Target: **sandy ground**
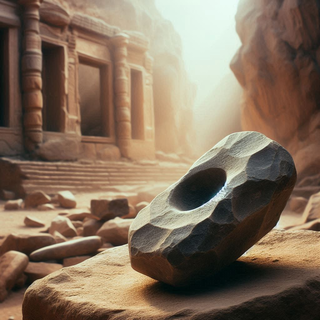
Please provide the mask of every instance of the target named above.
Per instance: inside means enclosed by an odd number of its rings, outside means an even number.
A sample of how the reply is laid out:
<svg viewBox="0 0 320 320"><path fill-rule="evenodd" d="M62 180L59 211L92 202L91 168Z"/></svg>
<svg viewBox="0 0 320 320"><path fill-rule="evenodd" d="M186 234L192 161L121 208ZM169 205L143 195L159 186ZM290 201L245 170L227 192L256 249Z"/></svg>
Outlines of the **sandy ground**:
<svg viewBox="0 0 320 320"><path fill-rule="evenodd" d="M7 234L14 233L27 233L45 231L50 225L51 220L61 212L66 210L60 208L50 211L25 210L13 211L4 211L4 201L0 201L0 243ZM6 300L0 304L0 320L22 320L21 307L24 293L26 289L22 289L17 291L12 291ZM99 198L106 194L99 193L94 194L76 194L77 204L77 209L88 209L90 206L90 200L94 198ZM281 228L298 223L301 216L290 212L284 212L276 228ZM35 217L46 223L45 228L29 228L24 225L24 218L28 215Z"/></svg>

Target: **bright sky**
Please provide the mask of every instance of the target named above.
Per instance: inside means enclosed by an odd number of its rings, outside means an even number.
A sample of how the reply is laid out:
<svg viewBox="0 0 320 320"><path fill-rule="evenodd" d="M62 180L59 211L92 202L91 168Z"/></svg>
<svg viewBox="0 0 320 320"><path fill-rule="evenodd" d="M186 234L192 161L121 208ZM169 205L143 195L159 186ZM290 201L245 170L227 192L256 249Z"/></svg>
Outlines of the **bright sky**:
<svg viewBox="0 0 320 320"><path fill-rule="evenodd" d="M229 64L232 58L240 46L240 41L235 30L235 16L239 0L155 0L159 10L166 19L170 20L181 37L183 45L183 55L186 67L192 81L196 83L198 87L198 93L196 102L196 106L202 102L226 74L230 72Z"/></svg>

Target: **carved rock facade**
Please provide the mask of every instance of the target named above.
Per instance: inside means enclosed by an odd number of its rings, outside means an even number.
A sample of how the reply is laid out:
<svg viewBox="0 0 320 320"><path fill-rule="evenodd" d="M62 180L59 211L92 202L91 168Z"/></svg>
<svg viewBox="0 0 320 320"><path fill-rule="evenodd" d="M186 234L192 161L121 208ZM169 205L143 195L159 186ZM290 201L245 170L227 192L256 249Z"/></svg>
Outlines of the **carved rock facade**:
<svg viewBox="0 0 320 320"><path fill-rule="evenodd" d="M0 69L1 73L0 90L0 155L15 155L24 153L24 148L35 157L47 160L75 160L79 158L89 158L107 160L118 160L121 156L134 159L155 157L155 134L152 78L153 60L148 52L149 40L141 33L124 31L101 20L64 6L68 1L57 3L45 0L21 0L19 1L0 1ZM22 39L18 38L21 31ZM21 71L19 68L21 58Z"/></svg>
<svg viewBox="0 0 320 320"><path fill-rule="evenodd" d="M130 227L129 236L129 248L132 267L136 270L153 278L175 286L183 286L212 275L238 258L276 225L296 182L296 172L294 163L290 154L276 142L257 132L239 132L226 137L194 163L188 172L177 182L156 197L147 207L140 211Z"/></svg>

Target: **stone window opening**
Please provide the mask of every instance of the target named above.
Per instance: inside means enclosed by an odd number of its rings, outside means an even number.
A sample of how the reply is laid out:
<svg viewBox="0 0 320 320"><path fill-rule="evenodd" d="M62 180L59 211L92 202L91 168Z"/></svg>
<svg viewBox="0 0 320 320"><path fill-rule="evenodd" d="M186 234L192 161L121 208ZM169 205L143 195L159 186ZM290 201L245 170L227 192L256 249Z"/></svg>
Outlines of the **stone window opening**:
<svg viewBox="0 0 320 320"><path fill-rule="evenodd" d="M43 107L42 111L43 123L43 130L51 132L61 132L61 118L62 108L61 104L63 85L64 52L63 47L43 42L42 43L43 64L42 73L43 87L42 91L43 97Z"/></svg>
<svg viewBox="0 0 320 320"><path fill-rule="evenodd" d="M0 127L9 127L10 125L9 104L9 37L8 28L0 28Z"/></svg>
<svg viewBox="0 0 320 320"><path fill-rule="evenodd" d="M85 59L80 59L78 73L78 85L80 101L81 131L82 136L106 137L110 137L109 115L108 104L108 98L109 86L108 88L109 69L108 65L100 64L96 62Z"/></svg>
<svg viewBox="0 0 320 320"><path fill-rule="evenodd" d="M131 75L130 79L131 85L130 93L131 99L131 135L132 139L140 140L144 140L144 109L143 98L144 100L143 93L143 76L141 70L131 69Z"/></svg>

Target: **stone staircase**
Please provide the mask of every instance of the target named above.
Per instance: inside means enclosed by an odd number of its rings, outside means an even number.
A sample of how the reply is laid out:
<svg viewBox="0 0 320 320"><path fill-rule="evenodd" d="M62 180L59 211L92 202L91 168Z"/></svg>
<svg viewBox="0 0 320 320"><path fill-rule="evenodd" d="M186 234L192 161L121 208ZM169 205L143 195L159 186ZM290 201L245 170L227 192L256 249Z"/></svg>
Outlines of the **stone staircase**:
<svg viewBox="0 0 320 320"><path fill-rule="evenodd" d="M61 190L69 190L75 192L119 191L124 188L139 186L146 186L160 184L165 184L169 185L177 180L187 172L191 164L185 164L157 162L127 162L123 161L115 162L88 163L70 162L51 162L29 161L15 160L2 158L0 161L0 188L14 191L18 193L28 193L35 190L41 190L49 194L55 193ZM12 181L16 181L14 184L20 184L20 186L13 186ZM8 170L13 172L10 177Z"/></svg>

